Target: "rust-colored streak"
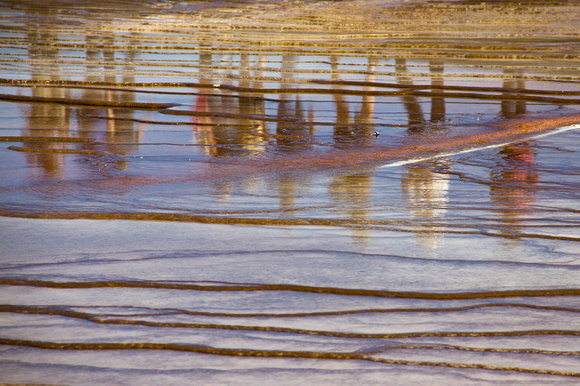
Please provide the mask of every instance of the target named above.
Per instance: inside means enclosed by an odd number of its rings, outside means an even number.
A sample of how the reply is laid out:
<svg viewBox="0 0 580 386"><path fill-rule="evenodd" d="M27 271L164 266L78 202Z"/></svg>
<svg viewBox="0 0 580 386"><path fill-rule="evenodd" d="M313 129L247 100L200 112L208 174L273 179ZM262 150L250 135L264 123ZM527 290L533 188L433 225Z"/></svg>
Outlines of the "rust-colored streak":
<svg viewBox="0 0 580 386"><path fill-rule="evenodd" d="M123 306L122 309L129 309L135 311L130 314L125 313L121 314L111 313L100 314L101 317L111 317L130 316L134 317L168 315L183 315L234 318L304 318L326 316L338 316L364 314L422 313L451 313L490 308L518 308L547 311L580 313L580 309L566 307L546 306L516 303L488 303L469 306L448 308L431 307L427 308L404 308L382 309L363 309L331 311L284 313L280 312L272 313L265 312L253 313L238 313L195 311L185 309L169 308L152 308ZM73 311L61 307L23 306L7 305L0 305L0 312L10 312L47 314L84 317L93 315L88 313ZM120 307L112 306L74 306L74 309L95 308L116 309Z"/></svg>
<svg viewBox="0 0 580 386"><path fill-rule="evenodd" d="M580 122L580 115L543 119L535 119L527 120L523 119L507 120L496 125L483 132L446 138L438 138L434 140L426 140L410 144L360 152L346 152L286 158L280 158L264 164L263 168L276 170L283 169L321 169L365 163L373 163L409 159L457 151L463 149L477 148L516 141L562 127Z"/></svg>
<svg viewBox="0 0 580 386"><path fill-rule="evenodd" d="M0 94L0 101L38 103L52 103L66 105L89 106L103 107L122 108L146 110L159 110L175 106L178 104L172 103L133 102L113 101L100 100L78 99L64 98L48 97L28 96L20 95Z"/></svg>
<svg viewBox="0 0 580 386"><path fill-rule="evenodd" d="M39 142L62 143L76 143L89 144L96 143L93 139L87 138L61 137L50 137L28 136L0 136L0 142Z"/></svg>
<svg viewBox="0 0 580 386"><path fill-rule="evenodd" d="M56 350L81 350L85 351L104 350L165 350L198 353L213 355L245 357L284 358L316 359L325 360L365 360L388 364L418 366L457 368L467 368L507 372L515 372L575 377L580 377L580 373L553 370L500 366L466 363L457 363L377 358L364 353L321 352L305 351L277 351L237 349L227 349L208 346L164 343L68 343L37 341L18 339L0 339L0 344L6 345Z"/></svg>
<svg viewBox="0 0 580 386"><path fill-rule="evenodd" d="M580 296L580 289L521 290L451 293L410 292L357 289L279 284L241 284L228 283L228 285L212 285L181 283L142 281L111 281L59 282L25 279L1 278L0 285L25 286L69 289L94 288L143 288L177 290L214 291L276 291L351 296L379 297L409 299L450 300L483 299L498 298L531 297Z"/></svg>
<svg viewBox="0 0 580 386"><path fill-rule="evenodd" d="M566 116L531 119L512 119L501 121L493 125L474 127L474 133L440 138L408 138L406 142L382 147L368 147L363 150L345 150L322 153L279 154L257 158L247 158L225 163L224 160L216 160L220 168L212 168L211 172L195 171L186 174L139 177L120 173L109 173L106 165L99 170L104 178L79 181L62 181L60 185L61 189L118 189L125 190L135 187L159 184L191 182L206 182L247 177L251 175L287 172L312 172L333 170L339 168L365 165L372 166L432 157L455 152L470 151L489 146L499 145L524 140L559 128L577 124L580 120L580 114ZM17 217L70 219L74 218L95 219L114 219L160 221L183 221L207 223L230 223L250 225L272 225L276 226L299 225L318 225L364 227L396 225L402 224L365 223L342 220L306 219L280 219L228 218L172 213L128 213L116 212L108 213L62 212L36 213L32 211L20 212L4 208L1 215ZM559 237L533 234L525 235L520 237L553 238L576 241L580 238L571 236ZM482 232L461 230L454 233L471 234L479 234ZM12 146L12 150L27 151L39 150ZM90 149L79 151L83 154L100 155ZM64 149L64 153L79 153L75 150L70 151ZM6 137L5 141L15 141L12 137Z"/></svg>
<svg viewBox="0 0 580 386"><path fill-rule="evenodd" d="M88 155L92 155L105 154L100 152L88 150L83 150L61 149L50 149L34 148L14 146L9 146L8 149L14 151L30 153L35 153L58 154L69 154Z"/></svg>
<svg viewBox="0 0 580 386"><path fill-rule="evenodd" d="M113 318L89 314L76 311L53 309L49 310L31 307L5 306L0 308L0 312L9 312L27 314L57 315L87 320L98 324L121 325L131 325L147 327L166 328L210 329L219 330L242 331L254 331L276 333L307 335L353 339L408 339L429 337L504 337L557 335L572 336L580 336L580 332L572 330L534 330L512 331L462 331L440 332L394 333L367 333L345 332L313 330L294 328L263 326L231 325L225 324L201 323L169 322L159 322L139 320Z"/></svg>

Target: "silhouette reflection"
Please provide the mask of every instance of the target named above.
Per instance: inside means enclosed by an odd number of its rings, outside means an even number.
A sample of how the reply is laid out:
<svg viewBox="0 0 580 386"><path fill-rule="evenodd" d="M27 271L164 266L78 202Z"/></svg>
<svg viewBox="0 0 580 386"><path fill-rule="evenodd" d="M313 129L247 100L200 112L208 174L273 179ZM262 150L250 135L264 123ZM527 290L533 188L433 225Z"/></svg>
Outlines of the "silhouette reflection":
<svg viewBox="0 0 580 386"><path fill-rule="evenodd" d="M263 98L256 96L223 94L219 91L210 92L206 89L199 89L191 108L196 114L192 117L194 137L195 142L201 146L205 155L217 157L238 156L250 156L262 153L267 145L267 129L265 121L251 118L254 116L265 115L266 109ZM214 64L214 59L211 53L211 46L206 46L200 55L200 84L212 84L212 74L210 70ZM239 87L249 87L250 83L245 78L249 77L250 58L248 54L240 54L240 73L243 77L239 82Z"/></svg>
<svg viewBox="0 0 580 386"><path fill-rule="evenodd" d="M517 78L519 75L523 75L523 70L515 69L505 69L504 74L508 77L503 80L503 87L508 91L503 94L506 98L501 103L501 116L505 118L510 118L527 112L526 101L511 100L509 99L513 94L509 92L510 89L518 88L521 89L525 88L525 81Z"/></svg>
<svg viewBox="0 0 580 386"><path fill-rule="evenodd" d="M286 152L301 150L305 150L313 146L310 139L312 128L307 122L307 114L298 93L292 98L287 94L282 94L278 102L276 130L276 139L279 151ZM295 57L292 55L284 55L282 58L282 84L289 83L292 77L292 71L295 66Z"/></svg>
<svg viewBox="0 0 580 386"><path fill-rule="evenodd" d="M22 136L55 137L68 137L70 129L71 106L43 103L32 103L23 106L27 111L22 114L27 117L27 125L22 131ZM64 168L66 163L67 155L55 153L58 151L67 149L68 145L64 143L52 142L23 142L24 148L37 149L37 152L26 153L26 159L28 164L39 167L37 170L42 174L36 177L44 180L53 180L62 178ZM37 32L32 28L28 28L28 39L37 44L31 44L28 51L29 57L33 59L31 66L33 80L42 80L59 79L60 67L55 64L36 64L34 59L40 59L44 58L51 59L58 57L59 51L46 43L59 38L56 34L49 32ZM70 97L70 90L56 87L33 87L31 91L33 97L43 97L66 98Z"/></svg>
<svg viewBox="0 0 580 386"><path fill-rule="evenodd" d="M87 107L79 107L77 117L80 137L97 140L102 143L103 150L119 156L125 156L138 152L141 134L138 126L135 122L135 111L130 109L120 109L116 108L98 109ZM111 49L115 44L114 35L105 33L98 36L90 35L86 36L87 47L86 54L89 63L86 67L85 79L87 83L100 82L116 83L117 81L130 83L135 82L134 71L132 64L138 55L132 50L127 51L124 58ZM112 102L121 102L130 103L136 101L136 94L132 92L117 91L112 89L99 90L99 89L84 88L82 92L82 99ZM115 164L116 169L126 169L127 162L121 158ZM119 63L123 63L123 75L118 79L116 73Z"/></svg>
<svg viewBox="0 0 580 386"><path fill-rule="evenodd" d="M354 120L351 120L349 105L343 94L335 93L333 97L336 105L336 123L334 127L334 147L338 149L358 149L373 142L375 97L370 95L363 95L359 112L355 114ZM339 176L332 178L328 188L331 199L354 221L363 222L369 219L369 210L372 204L371 191L373 180L373 170L366 170L355 175ZM368 239L368 230L361 228L354 230L354 241L361 246L366 246ZM374 72L377 62L376 58L370 57L368 61L366 82L372 82L375 78ZM338 57L332 57L333 79L337 79ZM364 91L373 91L375 87L365 87Z"/></svg>
<svg viewBox="0 0 580 386"><path fill-rule="evenodd" d="M336 122L333 135L334 147L338 149L345 149L363 146L370 144L373 139L372 135L374 131L373 123L375 102L375 96L371 95L363 95L360 105L360 111L354 115L354 119L351 118L350 107L351 103L346 100L344 94L334 92L333 97L336 108ZM368 57L367 73L366 82L372 82L376 79L374 73L376 65L377 59L373 57ZM338 79L338 57L335 56L331 58L332 77L333 81ZM374 91L375 87L365 87L365 91Z"/></svg>
<svg viewBox="0 0 580 386"><path fill-rule="evenodd" d="M199 90L199 94L194 98L195 102L190 108L195 114L192 119L195 142L200 145L206 155L218 157L241 156L251 156L263 153L267 144L266 126L264 121L250 117L265 114L265 103L261 98L240 96L236 97L225 95L204 94L204 90ZM228 114L226 117L220 114Z"/></svg>
<svg viewBox="0 0 580 386"><path fill-rule="evenodd" d="M333 178L330 182L328 189L331 200L335 202L342 212L344 212L352 220L359 224L363 224L370 219L369 211L372 206L371 192L373 179L372 171L365 171L359 174L345 176ZM353 229L353 238L356 244L362 247L367 246L370 233L368 229L361 227Z"/></svg>
<svg viewBox="0 0 580 386"><path fill-rule="evenodd" d="M451 164L450 160L441 159L428 163L417 163L407 167L406 173L402 175L401 190L408 209L419 224L416 228L418 237L431 247L436 247L440 236L436 231L440 229L436 224L439 217L444 214L449 190L449 179L447 175L441 172L449 169ZM421 136L429 137L434 135L434 129L438 132L443 129L447 129L445 122L446 107L444 98L439 96L431 98L430 126L426 124L421 104L417 98L412 96L404 96L402 101L408 115L408 135L416 137ZM443 74L443 63L439 60L431 60L429 64L430 74ZM404 74L407 70L405 59L397 59L396 64L397 72ZM432 76L431 81L432 85L444 85L443 78ZM403 76L398 78L401 84L412 84L408 78Z"/></svg>
<svg viewBox="0 0 580 386"><path fill-rule="evenodd" d="M446 109L444 97L431 97L431 110L430 117L431 123L436 124L444 122L445 120ZM444 62L439 59L433 59L429 61L429 67L431 75L444 74ZM444 77L437 77L433 76L431 79L431 85L436 86L444 86Z"/></svg>
<svg viewBox="0 0 580 386"><path fill-rule="evenodd" d="M448 175L433 171L434 167L448 167L447 162L443 161L439 164L435 163L431 164L417 164L413 166L409 166L401 181L401 190L405 201L409 210L415 219L420 220L416 228L418 239L423 241L431 247L435 247L440 237L436 231L441 228L436 224L440 218L446 212L446 204L448 199L449 181Z"/></svg>
<svg viewBox="0 0 580 386"><path fill-rule="evenodd" d="M409 132L420 131L424 129L425 125L425 119L422 107L417 97L409 95L401 97L403 104L408 116L408 126ZM397 74L404 74L407 72L407 66L406 59L397 58L395 62L395 67ZM400 75L397 78L398 83L403 84L411 85L412 81L408 76Z"/></svg>
<svg viewBox="0 0 580 386"><path fill-rule="evenodd" d="M130 109L89 107L54 102L22 104L27 123L22 130L22 136L62 138L77 137L83 139L96 140L99 144L98 151L123 156L137 152L140 139L140 133L135 122L135 111ZM69 100L78 99L90 102L97 101L131 103L136 101L136 93L118 90L92 87L95 82L119 82L131 83L135 82L133 63L137 55L132 49L124 53L118 53L110 47L115 47L115 39L113 34L105 33L97 35L87 33L84 37L86 43L85 47L86 63L84 67L84 82L89 86L78 89L71 87L30 87L32 97ZM65 179L69 177L64 172L64 166L71 157L87 157L86 150L95 151L94 144L51 141L30 141L22 143L27 150L26 159L30 165L39 166L43 173L42 179ZM37 32L33 27L28 34L29 40L36 43L29 46L28 55L31 61L31 78L36 81L44 81L69 80L64 74L67 70L54 63L65 54L52 46L60 39L59 35L51 32ZM86 172L98 174L101 167L94 162L81 162L79 167ZM118 158L112 167L122 170L127 163L123 158ZM123 67L122 75L119 80L116 73L119 66ZM135 41L129 38L130 45Z"/></svg>
<svg viewBox="0 0 580 386"><path fill-rule="evenodd" d="M540 180L540 174L535 163L535 152L532 146L526 143L506 145L500 152L501 160L491 172L490 198L500 213L505 224L505 228L509 233L522 231L520 225L522 218L533 212L533 208L536 198L535 186Z"/></svg>

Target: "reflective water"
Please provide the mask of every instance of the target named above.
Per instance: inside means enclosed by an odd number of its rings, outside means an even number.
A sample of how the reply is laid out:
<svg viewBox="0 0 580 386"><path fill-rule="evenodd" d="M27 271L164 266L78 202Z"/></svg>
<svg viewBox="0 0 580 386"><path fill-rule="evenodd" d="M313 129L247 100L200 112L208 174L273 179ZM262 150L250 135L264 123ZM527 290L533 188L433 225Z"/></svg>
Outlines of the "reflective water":
<svg viewBox="0 0 580 386"><path fill-rule="evenodd" d="M462 384L500 383L571 384L578 379L580 335L580 203L580 92L578 6L573 3L373 2L148 2L50 3L29 1L0 3L0 243L0 382L86 384L214 384L415 383Z"/></svg>

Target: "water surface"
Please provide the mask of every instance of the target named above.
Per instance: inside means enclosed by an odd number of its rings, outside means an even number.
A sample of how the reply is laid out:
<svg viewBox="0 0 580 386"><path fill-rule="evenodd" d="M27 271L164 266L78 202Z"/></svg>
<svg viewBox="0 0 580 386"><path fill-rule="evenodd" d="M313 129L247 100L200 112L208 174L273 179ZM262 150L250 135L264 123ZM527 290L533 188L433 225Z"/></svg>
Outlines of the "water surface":
<svg viewBox="0 0 580 386"><path fill-rule="evenodd" d="M568 2L531 3L427 2L140 2L58 3L8 1L0 4L0 243L0 381L8 383L121 384L191 383L234 384L394 383L529 384L574 383L579 375L580 215L580 94L578 6Z"/></svg>

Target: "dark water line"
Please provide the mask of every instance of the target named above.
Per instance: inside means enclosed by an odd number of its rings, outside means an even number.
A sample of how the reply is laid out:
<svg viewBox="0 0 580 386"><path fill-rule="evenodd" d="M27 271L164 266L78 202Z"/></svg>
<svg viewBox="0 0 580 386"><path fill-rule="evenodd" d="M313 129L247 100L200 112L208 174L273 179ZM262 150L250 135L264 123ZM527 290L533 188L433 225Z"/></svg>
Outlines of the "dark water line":
<svg viewBox="0 0 580 386"><path fill-rule="evenodd" d="M423 90L442 90L466 92L471 91L480 93L523 94L530 94L542 96L554 95L559 96L580 96L580 91L528 89L522 88L465 86L453 85L420 85L401 83L358 81L314 79L294 79L293 81L300 83L309 83L325 85L333 85L352 86L370 88L387 88L418 91ZM179 95L187 96L214 95L205 93L195 92L148 90L143 90L132 88L123 88L122 86L131 86L138 85L146 88L150 83L107 82L58 80L17 80L0 78L0 85L7 84L17 87L34 87L39 85L43 87L83 89L123 92L142 94ZM224 88L237 90L238 86L228 85L219 85L203 83L187 83L183 85L189 88ZM152 83L157 87L176 87L180 83ZM231 98L238 98L238 95L220 95L220 97ZM111 87L96 86L97 84L110 84ZM250 88L255 92L265 89ZM335 89L328 89L327 91L338 91ZM295 91L302 91L298 87ZM91 85L82 85L84 83Z"/></svg>
<svg viewBox="0 0 580 386"><path fill-rule="evenodd" d="M508 372L514 372L574 377L580 377L580 373L553 370L522 368L524 367L510 367L476 364L390 359L371 357L363 353L316 352L308 351L279 351L228 349L218 348L202 345L189 345L166 343L63 343L14 339L0 339L0 344L14 346L56 350L80 350L84 351L103 350L160 350L177 351L226 356L247 357L284 358L338 360L365 360L388 364L418 366L458 368L467 368Z"/></svg>
<svg viewBox="0 0 580 386"><path fill-rule="evenodd" d="M244 119L260 121L271 122L279 122L302 123L305 121L299 118L289 117L283 117L271 116L263 114L248 114L238 113L216 112L201 112L189 110L177 110L165 109L160 111L160 113L171 115L184 115L189 116L212 117L216 117L228 119Z"/></svg>
<svg viewBox="0 0 580 386"><path fill-rule="evenodd" d="M204 323L162 322L156 322L139 320L119 319L112 319L95 316L80 316L73 312L66 312L68 317L74 317L100 324L109 325L127 325L158 328L166 328L205 329L235 331L252 331L274 333L306 335L320 336L351 339L393 339L412 338L435 337L503 337L526 336L580 336L580 331L568 330L537 330L489 332L490 331L432 332L404 333L355 333L332 331L311 330L295 328L220 324Z"/></svg>
<svg viewBox="0 0 580 386"><path fill-rule="evenodd" d="M74 282L58 282L28 279L8 278L0 278L0 285L23 286L69 289L104 288L139 288L177 290L224 292L233 291L270 291L326 294L331 295L354 296L434 300L454 300L531 297L580 296L580 289L519 290L452 293L439 293L392 291L309 286L280 284L222 285L209 285L143 281L96 281Z"/></svg>
<svg viewBox="0 0 580 386"><path fill-rule="evenodd" d="M64 137L51 137L29 136L0 136L0 142L39 142L62 143L71 143L94 144L98 143L92 139L86 138Z"/></svg>
<svg viewBox="0 0 580 386"><path fill-rule="evenodd" d="M262 94L285 94L289 93L310 94L334 94L380 96L391 96L395 97L404 96L433 97L502 100L516 100L563 104L580 104L580 99L529 95L520 95L523 94L554 95L567 96L580 95L580 92L531 90L521 89L487 88L481 87L432 85L432 86L376 82L338 81L338 84L352 85L366 87L406 89L408 91L384 91L354 90L348 89L291 87L261 88L237 86L233 85L184 82L116 82L94 81L46 80L24 80L0 79L0 84L23 85L50 85L73 86L108 86L113 89L124 91L121 87L143 87L186 88L226 90L239 93ZM8 94L0 94L0 99L23 101L35 99L55 100L64 98L47 98L20 96ZM164 104L129 102L108 102L84 101L75 104L104 105L99 103L119 104L154 105L162 105ZM334 84L335 81L305 79L303 83ZM463 92L439 92L442 90L451 90ZM491 92L502 94L500 95L487 94ZM480 91L475 94L466 91ZM420 91L425 89L432 90L428 92ZM252 79L257 80L254 76Z"/></svg>
<svg viewBox="0 0 580 386"><path fill-rule="evenodd" d="M406 221L368 221L362 222L357 220L343 219L327 219L305 218L283 219L257 218L217 217L190 214L170 213L138 212L99 212L101 213L73 211L59 212L55 211L45 212L23 212L6 209L0 209L0 216L17 218L38 219L67 219L145 221L182 222L213 224L246 225L251 226L322 226L387 230L411 233L425 233L475 235L515 239L544 239L579 242L580 237L568 236L561 236L527 233L519 233L507 234L502 232L504 228L499 228L495 231L483 230L476 230L428 229L424 230L413 228L407 229L403 227L412 227L413 223ZM434 224L430 225L423 222L422 227L427 228L431 226L451 228L450 224ZM123 182L127 185L133 182L137 184L145 182L139 179L128 179ZM461 228L480 228L475 225L461 224ZM105 155L97 152L90 152L86 154ZM64 151L64 153L70 152L75 154L75 151Z"/></svg>
<svg viewBox="0 0 580 386"><path fill-rule="evenodd" d="M466 99L483 100L501 100L537 102L555 104L570 104L575 105L580 104L580 99L574 98L565 98L510 94L500 95L485 94L481 93L426 91L377 91L361 90L314 88L283 88L261 88L243 87L231 85L213 85L213 89L218 89L241 93L254 94L317 94L340 95L395 97L402 97L409 96L431 98ZM126 108L145 110L159 110L166 109L180 105L176 103L130 102L63 98L30 96L7 94L0 94L0 100L11 102L42 103L52 103L69 105ZM197 115L195 111L180 111L164 110L161 112L183 115ZM186 87L200 87L200 85L190 85Z"/></svg>
<svg viewBox="0 0 580 386"><path fill-rule="evenodd" d="M34 148L13 146L9 146L8 149L14 151L30 153L58 154L66 154L89 155L104 155L108 153L106 153L88 150L82 150L60 149L48 149Z"/></svg>
<svg viewBox="0 0 580 386"><path fill-rule="evenodd" d="M507 353L530 354L550 355L567 356L580 356L580 351L560 351L548 350L526 349L487 348L482 348L462 346L452 345L400 345L396 346L385 346L375 350L363 352L366 354L373 354L384 353L388 351L405 350L446 350L469 351L474 352L497 353Z"/></svg>
<svg viewBox="0 0 580 386"><path fill-rule="evenodd" d="M475 91L487 93L495 92L498 93L513 93L526 94L549 95L571 96L580 95L580 91L563 91L545 90L518 88L464 86L452 85L419 85L399 83L372 82L366 81L331 80L309 80L309 82L319 84L343 85L354 86L384 88L393 88L419 90L442 90L465 91Z"/></svg>
<svg viewBox="0 0 580 386"><path fill-rule="evenodd" d="M89 115L83 115L83 117L94 119L117 121L133 122L152 125L165 125L186 126L191 127L193 123L185 121L186 122L160 121L131 118L109 117L101 116ZM225 127L232 127L237 128L246 127L251 128L255 127L255 124L235 123L227 124L229 123L208 123L196 122L195 126ZM180 143L179 146L195 146L195 144L186 144ZM139 145L147 145L147 143L140 142ZM122 144L114 144L117 145L124 145ZM92 130L91 133L95 133Z"/></svg>
<svg viewBox="0 0 580 386"><path fill-rule="evenodd" d="M198 257L213 257L250 255L273 254L280 254L297 256L303 254L317 255L320 254L332 254L334 255L345 254L362 258L379 259L408 260L414 261L435 262L440 264L451 263L457 263L473 265L502 265L510 267L519 267L524 266L552 268L562 268L568 270L575 270L580 268L580 265L566 263L558 264L550 263L528 262L522 261L518 262L501 260L484 260L452 259L432 258L398 255L369 254L358 252L347 252L335 250L293 250L243 250L231 251L209 252L195 251L191 253L186 252L168 255L159 255L147 256L136 258L94 258L90 260L92 264L103 264L125 262L135 262L155 260L161 260L188 259L194 255ZM78 264L82 265L88 263L83 260L61 260L53 262L25 263L20 264L16 263L5 264L0 266L0 271L7 270L17 270L26 268L39 267L69 266ZM224 284L241 284L239 283L233 283L213 282ZM259 283L243 283L246 284L254 284L259 285Z"/></svg>
<svg viewBox="0 0 580 386"><path fill-rule="evenodd" d="M101 100L79 99L31 96L4 94L0 94L0 100L11 102L43 103L62 104L68 105L87 106L108 107L134 109L145 110L160 110L176 106L179 104L171 103L136 102L111 101Z"/></svg>
<svg viewBox="0 0 580 386"><path fill-rule="evenodd" d="M135 317L181 315L234 318L304 318L326 316L338 316L364 314L390 314L413 313L450 313L470 311L491 308L518 308L545 311L580 313L580 309L574 308L536 305L516 303L488 303L461 307L445 308L404 308L382 309L369 309L311 312L280 313L269 313L265 312L255 313L236 313L193 311L184 309L170 308L160 308L125 306L102 306L98 305L88 306L28 306L4 304L0 305L0 312L11 313L33 314L66 316L86 319L120 317ZM132 314L124 313L103 313L95 314L88 312L74 311L70 309L85 309L89 310L110 309L134 310Z"/></svg>

